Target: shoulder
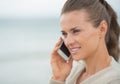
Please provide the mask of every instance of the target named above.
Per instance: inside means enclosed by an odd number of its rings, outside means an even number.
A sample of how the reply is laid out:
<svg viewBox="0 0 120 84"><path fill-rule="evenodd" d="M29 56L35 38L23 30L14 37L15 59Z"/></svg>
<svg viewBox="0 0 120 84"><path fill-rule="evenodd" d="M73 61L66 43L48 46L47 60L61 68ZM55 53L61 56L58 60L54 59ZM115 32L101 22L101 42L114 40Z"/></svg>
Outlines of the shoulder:
<svg viewBox="0 0 120 84"><path fill-rule="evenodd" d="M105 74L109 76L108 77L109 79L107 84L119 84L120 82L120 64L117 62L112 58L111 63L111 64L110 68L109 68L107 73Z"/></svg>
<svg viewBox="0 0 120 84"><path fill-rule="evenodd" d="M120 84L120 64L117 62L116 62L112 57L110 66L102 70L97 73L96 74L93 78L92 80L94 81L94 84Z"/></svg>
<svg viewBox="0 0 120 84"><path fill-rule="evenodd" d="M110 84L120 84L120 79L116 79L114 80L113 80L107 83Z"/></svg>
<svg viewBox="0 0 120 84"><path fill-rule="evenodd" d="M120 63L116 62L113 57L111 60L111 71L116 72L119 76L120 74Z"/></svg>

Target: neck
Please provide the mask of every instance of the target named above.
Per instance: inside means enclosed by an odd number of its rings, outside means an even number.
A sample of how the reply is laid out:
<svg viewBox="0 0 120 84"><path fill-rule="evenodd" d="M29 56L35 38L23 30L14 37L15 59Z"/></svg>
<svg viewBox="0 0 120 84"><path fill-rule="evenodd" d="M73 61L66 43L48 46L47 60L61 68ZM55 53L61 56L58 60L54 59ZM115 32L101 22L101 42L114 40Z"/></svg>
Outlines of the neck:
<svg viewBox="0 0 120 84"><path fill-rule="evenodd" d="M110 64L110 57L108 53L106 48L102 48L102 50L100 51L99 49L94 55L90 56L88 56L90 57L84 60L86 64L86 67L85 72L86 76L89 76L96 73L97 72L109 66ZM103 49L104 49L104 50L103 51ZM101 52L102 51L102 54Z"/></svg>

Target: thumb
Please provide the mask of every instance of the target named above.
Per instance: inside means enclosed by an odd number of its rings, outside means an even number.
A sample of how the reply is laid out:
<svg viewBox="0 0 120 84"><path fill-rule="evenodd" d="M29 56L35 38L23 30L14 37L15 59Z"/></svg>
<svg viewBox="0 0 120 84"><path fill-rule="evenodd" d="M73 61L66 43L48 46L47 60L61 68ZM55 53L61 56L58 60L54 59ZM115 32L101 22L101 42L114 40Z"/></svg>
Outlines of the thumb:
<svg viewBox="0 0 120 84"><path fill-rule="evenodd" d="M72 66L73 61L72 56L68 62L68 64Z"/></svg>

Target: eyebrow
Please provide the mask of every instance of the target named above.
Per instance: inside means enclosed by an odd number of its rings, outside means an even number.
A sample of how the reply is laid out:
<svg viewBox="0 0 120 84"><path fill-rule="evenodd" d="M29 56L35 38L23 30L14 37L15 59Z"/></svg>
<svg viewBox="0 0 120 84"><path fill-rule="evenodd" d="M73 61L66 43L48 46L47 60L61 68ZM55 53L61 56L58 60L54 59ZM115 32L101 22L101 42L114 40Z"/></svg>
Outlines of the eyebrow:
<svg viewBox="0 0 120 84"><path fill-rule="evenodd" d="M78 26L76 26L72 28L69 30L72 31L78 28ZM66 32L63 30L61 30L61 32Z"/></svg>
<svg viewBox="0 0 120 84"><path fill-rule="evenodd" d="M78 28L78 26L74 27L69 30L72 31Z"/></svg>

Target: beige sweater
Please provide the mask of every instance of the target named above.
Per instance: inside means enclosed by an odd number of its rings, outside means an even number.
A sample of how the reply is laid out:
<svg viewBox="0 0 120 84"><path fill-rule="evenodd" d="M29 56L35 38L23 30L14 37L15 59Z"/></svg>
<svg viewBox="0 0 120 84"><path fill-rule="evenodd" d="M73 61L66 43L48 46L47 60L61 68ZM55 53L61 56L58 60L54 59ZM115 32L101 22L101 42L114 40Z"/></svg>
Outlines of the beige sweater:
<svg viewBox="0 0 120 84"><path fill-rule="evenodd" d="M120 64L118 63L111 57L112 58L110 66L102 70L91 76L79 84L120 84ZM71 73L68 78L67 78L65 82L55 81L57 80L50 79L49 84L76 84L76 81L78 77L81 73L82 71L85 67L84 63L81 63L80 61L76 67L72 69Z"/></svg>

